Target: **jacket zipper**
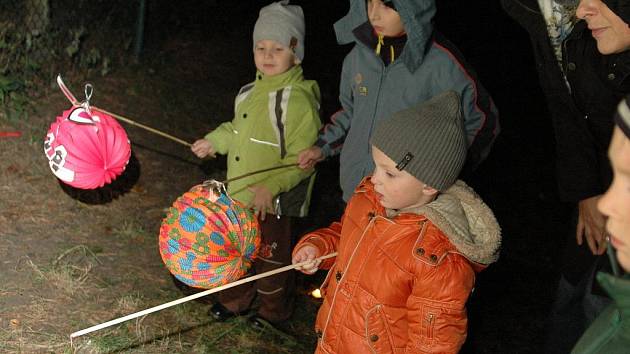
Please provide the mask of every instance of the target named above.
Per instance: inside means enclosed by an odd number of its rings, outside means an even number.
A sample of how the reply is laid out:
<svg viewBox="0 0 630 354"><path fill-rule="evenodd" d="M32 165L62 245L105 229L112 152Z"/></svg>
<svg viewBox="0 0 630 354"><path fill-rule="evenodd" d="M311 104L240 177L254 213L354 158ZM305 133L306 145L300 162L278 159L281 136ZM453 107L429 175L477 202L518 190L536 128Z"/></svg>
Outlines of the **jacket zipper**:
<svg viewBox="0 0 630 354"><path fill-rule="evenodd" d="M435 315L433 313L429 313L427 319L428 324L427 333L428 338L434 339L433 338L433 323Z"/></svg>
<svg viewBox="0 0 630 354"><path fill-rule="evenodd" d="M333 298L329 308L329 312L323 329L322 330L322 335L320 343L322 344L322 348L325 340L327 327L330 321L330 318L333 311L334 305L336 301L336 296L340 288L341 283L346 274L347 270L352 263L354 257L362 241L368 230L372 227L375 217L371 216L368 224L364 229L362 234L353 251L348 262L343 270L342 276L337 283L337 284Z"/></svg>

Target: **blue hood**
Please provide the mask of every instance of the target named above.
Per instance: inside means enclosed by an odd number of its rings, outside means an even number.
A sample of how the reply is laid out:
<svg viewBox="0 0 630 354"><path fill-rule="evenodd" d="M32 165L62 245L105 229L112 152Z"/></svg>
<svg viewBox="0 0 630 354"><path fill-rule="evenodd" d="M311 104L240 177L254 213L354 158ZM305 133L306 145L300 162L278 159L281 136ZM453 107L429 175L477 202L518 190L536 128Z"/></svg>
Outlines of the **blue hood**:
<svg viewBox="0 0 630 354"><path fill-rule="evenodd" d="M395 6L401 17L407 36L407 43L400 57L410 71L414 72L416 68L420 66L424 58L425 51L427 44L430 40L433 32L433 27L432 20L435 14L436 8L434 0L393 0ZM347 15L342 18L334 24L337 40L339 44L347 44L353 42L359 42L355 35L353 34L353 30L368 21L366 5L366 0L350 0L350 9Z"/></svg>

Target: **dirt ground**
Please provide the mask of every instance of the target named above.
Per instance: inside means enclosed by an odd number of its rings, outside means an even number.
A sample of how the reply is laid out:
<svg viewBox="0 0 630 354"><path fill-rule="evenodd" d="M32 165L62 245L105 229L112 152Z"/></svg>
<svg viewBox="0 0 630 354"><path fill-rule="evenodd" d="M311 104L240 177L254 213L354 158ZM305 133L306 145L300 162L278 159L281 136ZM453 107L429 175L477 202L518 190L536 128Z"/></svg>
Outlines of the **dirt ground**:
<svg viewBox="0 0 630 354"><path fill-rule="evenodd" d="M225 160L200 161L185 146L133 126L122 123L132 142L132 158L125 173L111 185L95 191L81 191L59 183L49 169L42 145L48 127L70 104L52 82L51 87L35 99L27 119L12 122L0 114L0 131L20 131L21 137L0 139L0 352L102 353L109 352L166 353L311 353L315 337L311 329L318 302L302 294L294 319L282 332L268 330L260 332L250 328L240 319L226 323L215 323L206 314L209 304L195 301L75 339L71 345L69 334L82 329L182 297L182 293L174 286L158 252L157 235L166 208L189 188L209 178L223 179ZM211 47L202 45L208 38L181 37L163 41L157 49L159 56L144 58L140 64L130 64L105 77L70 75L63 77L66 83L79 99L83 99L83 86L87 81L94 85L92 104L191 142L230 117L234 96L240 86L250 81L253 74L248 33L236 31L224 36L222 44ZM300 282L299 292L305 293L315 286L315 281ZM216 50L240 52L244 56L216 56ZM335 212L338 203L334 203L316 216ZM314 228L316 222L303 223L297 229Z"/></svg>
<svg viewBox="0 0 630 354"><path fill-rule="evenodd" d="M209 304L194 301L87 335L69 342L70 333L181 297L163 265L157 247L158 230L166 209L182 192L208 178L221 179L224 175L225 160L198 161L185 146L122 122L132 142L133 157L127 171L112 186L93 192L81 192L60 184L49 170L42 143L49 124L71 105L51 81L51 87L41 91L26 119L10 121L0 113L0 131L21 131L21 138L0 138L0 352L19 353L312 353L315 338L311 329L318 302L306 295L322 276L299 277L299 306L293 319L286 324L284 332L251 330L242 319L216 324L206 314ZM469 181L494 210L503 228L503 249L500 261L481 274L469 305L470 329L464 353L536 353L540 342L556 276L554 258L567 209L554 198L549 126L536 82L530 56L522 54L522 46L528 46L527 37L503 17L496 28L470 33L455 27L453 31L461 34L457 43L477 69L502 113L503 131L490 158ZM142 62L119 67L105 77L68 73L63 77L72 91L82 99L84 82L92 82L95 92L91 103L191 142L231 116L233 98L239 87L252 79L253 67L250 57L250 28L243 24L253 22L256 14L249 13L238 26L229 19L245 13L241 5L231 5L216 20L215 27L225 30L208 33L192 24L160 41L148 42ZM306 24L326 28L309 47L304 65L307 76L316 76L322 89L325 118L336 109L336 85L345 47L335 47L331 24L342 12L335 13L323 15ZM325 225L341 211L336 176L336 160L321 164L311 216L297 225L298 232ZM496 36L491 43L479 39L491 33ZM317 7L304 3L306 14ZM467 8L451 14L460 16Z"/></svg>

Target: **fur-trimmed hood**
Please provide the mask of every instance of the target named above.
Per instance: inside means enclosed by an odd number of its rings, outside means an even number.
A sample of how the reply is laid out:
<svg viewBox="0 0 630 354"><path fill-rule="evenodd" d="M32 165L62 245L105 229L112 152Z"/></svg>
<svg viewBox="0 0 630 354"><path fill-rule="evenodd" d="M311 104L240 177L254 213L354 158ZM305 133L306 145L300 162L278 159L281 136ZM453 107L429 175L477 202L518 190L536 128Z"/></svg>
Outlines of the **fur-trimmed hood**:
<svg viewBox="0 0 630 354"><path fill-rule="evenodd" d="M424 215L442 231L461 254L471 261L485 265L495 262L498 258L501 242L501 229L492 211L474 191L474 190L459 179L455 184L441 194L432 202L413 210L406 210L395 213L388 209L389 217L402 212L420 214Z"/></svg>

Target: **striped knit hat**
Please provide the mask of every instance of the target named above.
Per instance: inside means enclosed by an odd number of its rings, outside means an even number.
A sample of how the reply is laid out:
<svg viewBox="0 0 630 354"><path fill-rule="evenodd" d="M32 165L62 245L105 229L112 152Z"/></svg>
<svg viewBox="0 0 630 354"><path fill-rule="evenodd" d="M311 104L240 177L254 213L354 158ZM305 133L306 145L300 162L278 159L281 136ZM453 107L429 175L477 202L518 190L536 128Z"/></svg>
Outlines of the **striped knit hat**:
<svg viewBox="0 0 630 354"><path fill-rule="evenodd" d="M615 122L628 138L630 139L630 95L628 95L619 103L617 111L614 118Z"/></svg>
<svg viewBox="0 0 630 354"><path fill-rule="evenodd" d="M415 107L394 113L390 118L383 121L379 124L371 138L371 144L383 152L396 163L399 170L405 170L419 180L440 191L448 189L456 180L464 164L467 153L467 140L463 123L460 100L457 94L453 91L447 91Z"/></svg>

